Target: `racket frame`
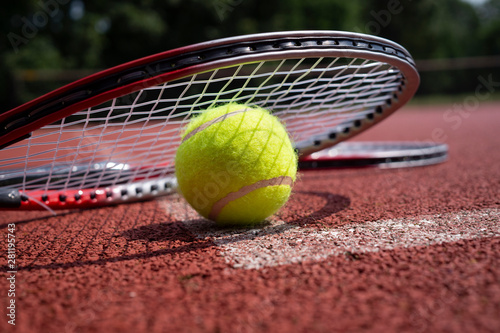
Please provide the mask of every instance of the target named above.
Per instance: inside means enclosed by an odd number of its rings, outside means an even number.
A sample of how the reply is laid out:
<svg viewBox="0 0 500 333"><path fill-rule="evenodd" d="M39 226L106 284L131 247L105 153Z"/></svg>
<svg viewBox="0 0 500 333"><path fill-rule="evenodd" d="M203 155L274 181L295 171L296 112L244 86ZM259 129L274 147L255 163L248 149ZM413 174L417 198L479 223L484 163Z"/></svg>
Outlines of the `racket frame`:
<svg viewBox="0 0 500 333"><path fill-rule="evenodd" d="M298 148L300 154L308 154L331 146L353 136L387 117L409 101L417 90L419 83L419 76L410 54L400 45L384 38L341 31L298 31L294 32L266 33L227 38L201 43L168 51L123 64L100 72L76 81L4 113L0 114L0 149L30 136L32 131L59 120L76 112L149 87L215 69L266 60L275 60L292 59L304 57L344 57L366 59L390 63L401 71L404 79L399 90L394 92L392 98L374 112L373 118L344 123L338 130L334 139L327 135L314 141L312 145Z"/></svg>
<svg viewBox="0 0 500 333"><path fill-rule="evenodd" d="M264 61L277 61L307 57L358 58L390 64L398 70L401 76L399 86L385 102L376 107L368 117L350 120L315 136L305 142L299 142L296 148L301 157L332 146L349 138L381 121L409 101L417 90L419 83L419 76L411 55L400 45L384 38L349 32L333 31L294 31L288 32L266 33L227 38L187 46L149 56L102 71L76 81L53 91L13 109L0 114L0 149L4 148L29 137L33 131L57 121L74 113L149 87L217 69ZM127 186L132 190L134 186L151 188L151 184L143 184L147 179L125 184L118 184L111 188L106 187L68 194L69 188L63 191L66 197L61 202L59 194L54 193L58 200L47 199L45 203L55 208L70 208L72 204L80 208L147 199L153 197L170 193L172 188L161 190L143 190L135 195L124 190ZM25 194L18 192L23 209L36 209L40 206L31 202L33 198L27 198Z"/></svg>

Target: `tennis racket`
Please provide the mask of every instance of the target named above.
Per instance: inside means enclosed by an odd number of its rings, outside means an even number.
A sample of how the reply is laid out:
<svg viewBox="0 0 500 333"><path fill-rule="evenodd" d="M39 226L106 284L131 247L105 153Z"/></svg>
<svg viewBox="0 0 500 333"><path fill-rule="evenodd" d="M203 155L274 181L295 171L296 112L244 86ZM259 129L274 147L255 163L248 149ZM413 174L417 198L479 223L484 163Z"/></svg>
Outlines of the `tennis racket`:
<svg viewBox="0 0 500 333"><path fill-rule="evenodd" d="M331 31L299 31L248 35L205 42L154 55L111 68L72 83L0 115L0 207L6 209L61 209L93 207L146 199L171 193L176 187L173 162L182 129L192 117L212 106L233 102L258 106L268 109L285 123L301 159L311 154L333 146L369 128L394 112L412 98L419 84L419 77L412 57L402 46L382 38L354 33Z"/></svg>
<svg viewBox="0 0 500 333"><path fill-rule="evenodd" d="M448 145L431 142L391 142L377 141L375 142L343 142L333 147L316 152L302 158L299 162L299 167L301 171L322 169L365 168L372 168L387 169L416 167L433 165L445 162L448 158Z"/></svg>

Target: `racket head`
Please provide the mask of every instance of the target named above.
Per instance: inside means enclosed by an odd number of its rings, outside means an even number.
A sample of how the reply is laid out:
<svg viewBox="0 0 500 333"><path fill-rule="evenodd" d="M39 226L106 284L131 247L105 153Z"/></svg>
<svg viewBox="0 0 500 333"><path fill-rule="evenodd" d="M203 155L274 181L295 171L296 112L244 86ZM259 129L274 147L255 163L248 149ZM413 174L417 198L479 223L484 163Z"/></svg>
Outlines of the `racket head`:
<svg viewBox="0 0 500 333"><path fill-rule="evenodd" d="M337 31L297 31L287 32L256 34L222 39L188 46L150 56L103 71L74 82L11 110L0 114L0 148L29 136L32 131L77 112L138 91L143 91L148 88L217 69L234 68L242 64L250 64L265 61L280 61L286 59L317 59L323 57L345 59L360 59L389 64L381 69L400 74L395 76L395 84L381 96L377 96L379 102L369 107L373 113L363 114L367 117L348 117L336 126L330 126L325 133L319 133L307 139L297 138L295 141L300 153L308 154L343 141L383 119L399 108L412 98L418 87L420 80L413 60L408 51L398 44L383 38L363 34ZM214 103L213 98L190 106L189 111L193 113L206 108ZM353 99L365 101L367 96L349 96L345 91L333 90L350 101ZM355 71L348 71L341 65L336 71L349 76L357 75ZM234 95L224 99L215 99L219 103L235 101ZM249 98L240 98L236 100L245 103L254 95L250 94ZM253 101L256 106L267 107L271 105ZM364 77L369 84L377 84L368 77ZM282 108L270 109L278 115ZM285 109L289 109L292 104L285 102ZM353 94L364 90L346 91ZM330 134L337 133L335 138ZM299 70L296 74L304 74Z"/></svg>
<svg viewBox="0 0 500 333"><path fill-rule="evenodd" d="M358 142L343 142L333 147L325 149L304 157L299 162L299 167L301 171L327 169L377 168L384 169L404 168L408 168L433 165L445 162L448 158L448 146L442 143L426 142L382 141L362 141Z"/></svg>
<svg viewBox="0 0 500 333"><path fill-rule="evenodd" d="M49 198L66 197L60 208L84 207L82 197L65 195L71 191L108 191L114 187L171 176L175 171L173 161L182 129L191 118L211 106L232 101L267 108L285 123L300 155L306 155L339 143L365 130L387 117L407 102L414 94L420 82L411 55L401 46L385 39L361 34L333 31L299 31L241 36L202 43L165 52L115 67L79 80L0 115L0 146L4 147L0 164L0 172L5 179L18 177L13 174L22 169L23 181L19 184L3 186L1 193L10 193L17 190L25 200L21 205L37 208L38 204L31 204L33 197L58 209L58 203ZM92 172L95 164L125 164L128 168L110 172L109 167ZM28 178L40 168L48 170L38 186ZM100 204L112 204L121 200L106 200ZM95 183L88 187L90 174ZM65 175L59 173L63 169L68 170Z"/></svg>

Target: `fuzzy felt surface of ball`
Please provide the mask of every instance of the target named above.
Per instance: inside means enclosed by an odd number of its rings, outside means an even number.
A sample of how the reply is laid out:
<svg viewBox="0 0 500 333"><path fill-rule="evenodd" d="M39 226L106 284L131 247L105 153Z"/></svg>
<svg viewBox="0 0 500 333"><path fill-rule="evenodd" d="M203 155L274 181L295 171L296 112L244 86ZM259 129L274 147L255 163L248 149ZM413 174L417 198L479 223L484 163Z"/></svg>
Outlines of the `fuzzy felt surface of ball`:
<svg viewBox="0 0 500 333"><path fill-rule="evenodd" d="M210 108L191 120L181 135L182 141L177 151L175 159L176 175L180 192L193 208L204 217L214 221L220 225L252 225L261 222L278 211L289 199L297 171L297 155L284 125L274 116L264 109L236 103L232 103Z"/></svg>

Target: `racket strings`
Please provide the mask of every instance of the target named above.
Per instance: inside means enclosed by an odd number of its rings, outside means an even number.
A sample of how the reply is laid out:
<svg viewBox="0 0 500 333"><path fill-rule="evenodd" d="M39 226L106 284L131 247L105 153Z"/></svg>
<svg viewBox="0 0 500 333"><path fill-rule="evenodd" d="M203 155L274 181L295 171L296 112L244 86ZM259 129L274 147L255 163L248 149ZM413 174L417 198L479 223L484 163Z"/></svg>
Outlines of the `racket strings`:
<svg viewBox="0 0 500 333"><path fill-rule="evenodd" d="M31 138L7 148L9 159L0 161L1 178L0 183L3 187L19 188L21 182L23 192L80 189L94 189L167 176L174 172L173 162L182 129L191 118L210 106L234 102L251 104L269 109L284 120L293 139L297 142L308 139L320 130L335 128L348 119L361 119L374 112L377 107L390 98L401 84L402 76L399 70L385 63L371 60L318 57L273 61L269 60L216 69L144 89L76 113L35 132Z"/></svg>

